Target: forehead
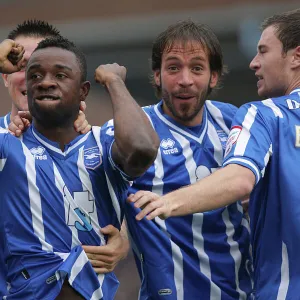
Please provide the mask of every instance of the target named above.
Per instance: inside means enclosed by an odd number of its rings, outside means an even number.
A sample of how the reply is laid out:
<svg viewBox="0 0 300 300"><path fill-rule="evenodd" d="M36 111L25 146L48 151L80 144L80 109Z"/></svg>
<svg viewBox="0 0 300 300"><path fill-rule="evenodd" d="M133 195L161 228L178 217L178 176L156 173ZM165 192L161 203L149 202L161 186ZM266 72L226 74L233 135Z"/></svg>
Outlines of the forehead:
<svg viewBox="0 0 300 300"><path fill-rule="evenodd" d="M261 35L260 39L258 43L258 45L278 46L282 46L282 45L276 34L276 29L274 26L270 26L263 30L263 31Z"/></svg>
<svg viewBox="0 0 300 300"><path fill-rule="evenodd" d="M27 70L31 66L36 64L39 65L39 68L50 68L56 65L66 66L74 72L80 72L80 68L75 54L74 53L64 49L54 47L50 47L48 48L40 49L33 53L28 63L27 68Z"/></svg>
<svg viewBox="0 0 300 300"><path fill-rule="evenodd" d="M176 41L169 46L167 46L163 53L162 58L163 60L173 56L177 58L187 58L191 59L197 57L207 60L208 60L208 56L206 50L200 42L194 41Z"/></svg>
<svg viewBox="0 0 300 300"><path fill-rule="evenodd" d="M20 36L19 36L14 40L18 43L24 46L25 51L25 55L26 54L30 57L32 53L35 49L37 46L39 42L43 40L43 38L32 37Z"/></svg>

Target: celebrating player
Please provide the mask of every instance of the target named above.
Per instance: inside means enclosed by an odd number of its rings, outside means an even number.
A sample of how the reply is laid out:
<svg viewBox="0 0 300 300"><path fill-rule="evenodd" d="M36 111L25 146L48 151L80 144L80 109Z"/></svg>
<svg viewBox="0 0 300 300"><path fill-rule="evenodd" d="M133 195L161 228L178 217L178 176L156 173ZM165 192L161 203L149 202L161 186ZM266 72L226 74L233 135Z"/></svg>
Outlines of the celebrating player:
<svg viewBox="0 0 300 300"><path fill-rule="evenodd" d="M0 236L1 252L7 264L7 277L10 287L6 298L31 299L41 299L61 297L67 291L67 299L74 299L80 295L85 298L100 299L113 299L118 283L112 273L97 276L80 244L96 245L105 244L106 238L99 230L110 223L119 229L123 216L123 208L129 184L128 180L142 174L153 161L157 151L158 139L146 116L129 94L124 83L126 69L116 64L101 66L96 70L95 77L96 81L105 86L110 94L115 119L114 136L106 125L101 128L94 127L88 134L81 135L74 130L73 123L78 114L80 101L84 101L89 91L90 84L86 80L86 64L84 56L72 43L65 39L59 37L43 40L38 46L29 59L26 68L28 105L33 118L33 124L19 140L6 132L0 133L0 177L1 185Z"/></svg>
<svg viewBox="0 0 300 300"><path fill-rule="evenodd" d="M199 212L206 212L211 213L226 205L232 205L236 200L250 196L251 239L253 251L255 290L255 299L298 299L300 294L300 266L298 262L300 246L300 221L298 184L300 159L300 118L299 113L300 99L300 9L275 15L265 20L262 25L262 32L257 49L257 54L250 64L250 68L255 71L258 81L257 86L259 95L267 99L260 102L253 102L242 106L235 116L226 147L226 154L223 164L223 169L195 184L164 196L150 199L141 197L134 199L136 206L147 206L136 218L141 219L145 216L149 219L159 216L166 218L172 216L179 216Z"/></svg>
<svg viewBox="0 0 300 300"><path fill-rule="evenodd" d="M216 88L224 71L222 52L218 39L210 29L203 25L188 20L171 26L159 35L153 44L152 56L153 83L158 96L162 99L158 104L144 108L161 140L158 155L154 163L143 176L135 181L129 191L133 194L128 199L133 202L142 195L147 198L156 197L203 179L221 167L226 142L232 119L237 109L229 104L206 100L212 90ZM237 203L203 214L196 214L164 221L157 218L151 222L145 219L137 223L136 216L140 210L140 202L126 206L126 218L142 283L139 299L157 299L165 295L169 299L246 299L252 290L250 274L251 268L249 253L249 235L247 222L244 218L241 204Z"/></svg>

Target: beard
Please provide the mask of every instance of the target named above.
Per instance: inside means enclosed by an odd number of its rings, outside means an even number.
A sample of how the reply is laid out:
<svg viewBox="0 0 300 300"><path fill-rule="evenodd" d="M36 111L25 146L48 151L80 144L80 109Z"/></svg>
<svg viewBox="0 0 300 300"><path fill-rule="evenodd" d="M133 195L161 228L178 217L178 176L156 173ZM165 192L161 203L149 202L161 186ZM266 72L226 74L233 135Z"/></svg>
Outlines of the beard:
<svg viewBox="0 0 300 300"><path fill-rule="evenodd" d="M71 104L73 105L68 104L67 106L60 102L56 105L42 105L38 104L35 100L28 102L30 112L32 116L35 120L37 122L45 128L64 128L70 126L75 120L78 115L79 109L79 104Z"/></svg>
<svg viewBox="0 0 300 300"><path fill-rule="evenodd" d="M163 101L175 119L179 120L183 122L189 122L193 120L197 116L201 110L207 98L211 91L209 83L206 88L201 92L197 94L193 93L188 89L180 89L174 93L171 94L162 88L162 97ZM176 108L172 101L172 97L180 94L191 94L197 99L192 103L180 103L179 108Z"/></svg>

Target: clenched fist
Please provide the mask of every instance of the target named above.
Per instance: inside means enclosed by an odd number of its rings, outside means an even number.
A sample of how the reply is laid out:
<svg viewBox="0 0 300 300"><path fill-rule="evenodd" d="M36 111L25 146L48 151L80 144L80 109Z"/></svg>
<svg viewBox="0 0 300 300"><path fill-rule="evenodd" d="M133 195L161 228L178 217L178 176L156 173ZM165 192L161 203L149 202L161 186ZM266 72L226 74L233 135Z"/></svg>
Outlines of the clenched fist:
<svg viewBox="0 0 300 300"><path fill-rule="evenodd" d="M125 81L127 69L123 66L121 66L116 63L111 64L101 65L96 69L95 74L95 81L105 86L111 82L113 80L119 78L123 81Z"/></svg>
<svg viewBox="0 0 300 300"><path fill-rule="evenodd" d="M22 67L22 62L23 62L22 58L25 51L23 46L10 39L5 39L0 45L0 72L8 74L13 73L19 71Z"/></svg>

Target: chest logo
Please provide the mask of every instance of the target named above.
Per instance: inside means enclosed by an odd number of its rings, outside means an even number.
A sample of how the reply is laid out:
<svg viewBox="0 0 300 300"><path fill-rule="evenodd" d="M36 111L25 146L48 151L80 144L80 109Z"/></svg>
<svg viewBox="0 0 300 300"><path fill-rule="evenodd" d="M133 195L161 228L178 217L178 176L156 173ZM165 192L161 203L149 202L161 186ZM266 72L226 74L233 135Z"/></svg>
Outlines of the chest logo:
<svg viewBox="0 0 300 300"><path fill-rule="evenodd" d="M95 170L94 169L101 165L102 161L102 158L98 147L91 147L93 148L85 149L84 152L84 163L86 168Z"/></svg>
<svg viewBox="0 0 300 300"><path fill-rule="evenodd" d="M173 147L175 146L175 141L169 138L167 139L163 139L160 144L160 147L163 148L163 153L167 155L177 153L179 152L177 147Z"/></svg>
<svg viewBox="0 0 300 300"><path fill-rule="evenodd" d="M47 155L43 153L45 153L45 148L40 146L32 148L31 147L30 151L32 155L33 155L35 159L40 160L47 160Z"/></svg>

